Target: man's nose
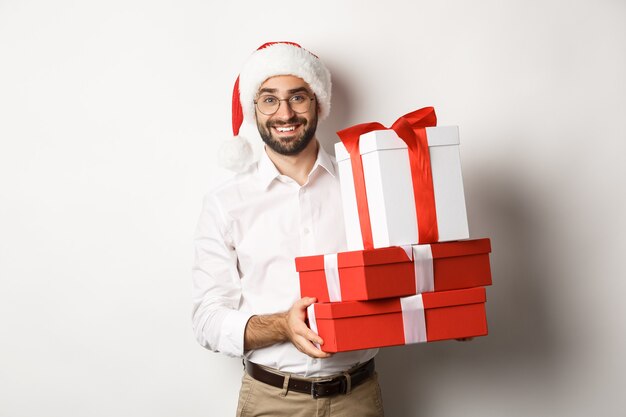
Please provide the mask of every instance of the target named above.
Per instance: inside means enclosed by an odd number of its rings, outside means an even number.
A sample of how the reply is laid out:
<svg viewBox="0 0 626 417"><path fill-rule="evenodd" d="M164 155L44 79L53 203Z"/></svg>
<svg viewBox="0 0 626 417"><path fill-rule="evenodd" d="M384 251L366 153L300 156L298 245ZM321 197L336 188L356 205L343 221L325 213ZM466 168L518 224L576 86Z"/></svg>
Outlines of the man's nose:
<svg viewBox="0 0 626 417"><path fill-rule="evenodd" d="M291 108L288 101L286 100L281 100L279 103L279 107L274 116L275 117L282 119L288 119L292 118L295 114L295 113Z"/></svg>

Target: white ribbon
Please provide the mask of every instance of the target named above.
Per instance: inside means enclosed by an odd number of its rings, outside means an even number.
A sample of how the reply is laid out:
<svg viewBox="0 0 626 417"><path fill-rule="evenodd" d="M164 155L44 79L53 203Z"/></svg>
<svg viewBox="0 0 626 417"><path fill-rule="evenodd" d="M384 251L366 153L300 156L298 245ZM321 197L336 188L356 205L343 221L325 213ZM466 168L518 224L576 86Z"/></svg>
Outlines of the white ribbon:
<svg viewBox="0 0 626 417"><path fill-rule="evenodd" d="M342 301L340 284L339 277L337 254L332 254L324 255L324 266L326 281L329 297L331 302L337 302Z"/></svg>
<svg viewBox="0 0 626 417"><path fill-rule="evenodd" d="M412 245L414 269L416 284L416 293L420 294L424 292L430 292L434 291L434 282L433 259L431 246L430 244Z"/></svg>
<svg viewBox="0 0 626 417"><path fill-rule="evenodd" d="M427 342L426 326L423 302L421 294L400 298L402 313L403 323L405 342L406 344L415 343Z"/></svg>
<svg viewBox="0 0 626 417"><path fill-rule="evenodd" d="M412 260L413 258L413 252L412 245L402 245L401 247L405 252L409 260Z"/></svg>
<svg viewBox="0 0 626 417"><path fill-rule="evenodd" d="M420 294L424 292L430 292L434 291L434 280L433 259L431 245L429 244L422 244L418 245L405 245L401 247L413 262L414 266L414 272L416 287L416 294Z"/></svg>
<svg viewBox="0 0 626 417"><path fill-rule="evenodd" d="M315 333L319 335L316 321L315 310L314 308L315 304L311 304L311 305L307 307L307 313L309 324L310 329ZM319 349L320 349L320 345L316 343L312 343Z"/></svg>

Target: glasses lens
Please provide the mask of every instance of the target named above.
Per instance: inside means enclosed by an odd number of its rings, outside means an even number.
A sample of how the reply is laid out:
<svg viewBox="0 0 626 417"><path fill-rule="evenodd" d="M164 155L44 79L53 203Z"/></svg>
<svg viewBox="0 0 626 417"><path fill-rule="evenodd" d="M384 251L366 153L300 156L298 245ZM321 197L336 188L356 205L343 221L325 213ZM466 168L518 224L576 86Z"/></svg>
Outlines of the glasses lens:
<svg viewBox="0 0 626 417"><path fill-rule="evenodd" d="M306 95L301 94L297 94L289 98L289 104L292 110L297 113L303 113L308 111L311 102L311 98Z"/></svg>
<svg viewBox="0 0 626 417"><path fill-rule="evenodd" d="M257 106L260 112L266 115L274 114L278 110L280 103L279 99L274 96L268 95L261 95L257 101Z"/></svg>

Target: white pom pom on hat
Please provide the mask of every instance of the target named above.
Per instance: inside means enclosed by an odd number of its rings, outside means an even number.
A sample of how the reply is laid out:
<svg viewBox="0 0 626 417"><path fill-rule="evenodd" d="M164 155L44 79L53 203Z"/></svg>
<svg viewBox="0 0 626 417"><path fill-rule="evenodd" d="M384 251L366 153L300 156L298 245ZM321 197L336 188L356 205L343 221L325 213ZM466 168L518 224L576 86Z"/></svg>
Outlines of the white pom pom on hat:
<svg viewBox="0 0 626 417"><path fill-rule="evenodd" d="M330 73L317 56L306 50L296 43L290 42L269 42L259 47L251 56L245 64L234 86L232 104L232 125L234 138L226 140L221 146L218 157L221 165L226 168L238 172L243 171L255 162L254 152L248 140L240 135L240 129L243 122L255 123L255 106L253 101L261 85L269 78L281 75L294 75L304 80L310 87L315 94L319 108L319 120L327 117L330 111L331 95L331 80Z"/></svg>

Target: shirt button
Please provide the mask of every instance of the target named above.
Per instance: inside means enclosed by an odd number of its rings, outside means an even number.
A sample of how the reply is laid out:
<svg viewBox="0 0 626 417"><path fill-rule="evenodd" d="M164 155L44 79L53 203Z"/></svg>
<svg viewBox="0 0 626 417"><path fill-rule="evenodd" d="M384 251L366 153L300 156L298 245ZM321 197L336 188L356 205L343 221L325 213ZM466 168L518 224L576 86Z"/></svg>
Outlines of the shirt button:
<svg viewBox="0 0 626 417"><path fill-rule="evenodd" d="M314 364L318 363L317 362L317 359L313 359L312 362Z"/></svg>
<svg viewBox="0 0 626 417"><path fill-rule="evenodd" d="M304 234L309 234L310 230L308 228L304 228L303 231Z"/></svg>

